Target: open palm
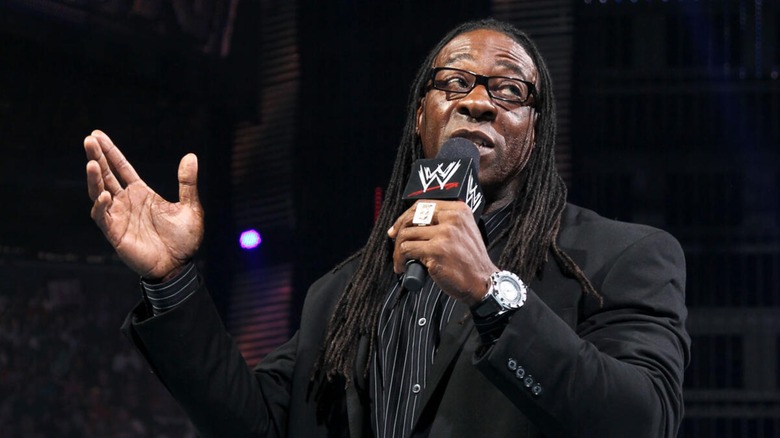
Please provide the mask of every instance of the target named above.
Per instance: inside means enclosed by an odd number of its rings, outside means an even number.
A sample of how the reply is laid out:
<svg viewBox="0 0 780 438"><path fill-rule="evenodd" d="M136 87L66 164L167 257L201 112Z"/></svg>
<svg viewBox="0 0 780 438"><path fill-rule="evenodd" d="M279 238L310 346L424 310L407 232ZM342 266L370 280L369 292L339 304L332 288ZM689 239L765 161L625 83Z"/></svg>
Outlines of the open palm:
<svg viewBox="0 0 780 438"><path fill-rule="evenodd" d="M93 200L92 217L123 261L133 270L147 279L165 279L176 273L197 251L203 236L203 212L197 195L197 157L193 154L188 154L181 160L178 171L179 189L179 203L168 202L151 189L140 177L107 135L97 130L83 140L88 161L86 169L89 196Z"/></svg>

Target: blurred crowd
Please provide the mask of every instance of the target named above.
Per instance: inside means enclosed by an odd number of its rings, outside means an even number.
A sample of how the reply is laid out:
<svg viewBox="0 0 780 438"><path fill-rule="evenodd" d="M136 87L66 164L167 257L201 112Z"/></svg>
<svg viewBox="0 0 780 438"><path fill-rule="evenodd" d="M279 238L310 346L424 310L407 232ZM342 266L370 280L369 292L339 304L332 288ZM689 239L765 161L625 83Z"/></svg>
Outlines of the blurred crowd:
<svg viewBox="0 0 780 438"><path fill-rule="evenodd" d="M3 437L173 437L195 436L190 423L132 346L119 331L124 316L139 298L136 279L124 274L97 275L93 272L65 275L61 272L52 275L46 268L16 270L0 263L0 280L4 283L0 289L0 432Z"/></svg>

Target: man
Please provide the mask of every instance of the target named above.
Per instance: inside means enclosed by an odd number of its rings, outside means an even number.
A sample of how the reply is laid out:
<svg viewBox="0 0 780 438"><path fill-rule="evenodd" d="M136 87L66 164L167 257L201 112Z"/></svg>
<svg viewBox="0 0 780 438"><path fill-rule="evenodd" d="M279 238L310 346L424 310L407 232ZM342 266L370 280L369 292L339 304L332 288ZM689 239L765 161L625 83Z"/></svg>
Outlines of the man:
<svg viewBox="0 0 780 438"><path fill-rule="evenodd" d="M97 130L85 139L89 193L94 202L92 216L124 261L144 278L145 299L127 318L123 328L204 436L419 436L448 437L513 436L674 437L682 417L682 376L688 360L689 338L685 330L684 259L678 243L666 233L649 227L611 221L565 202L566 190L554 167L555 112L549 73L533 42L515 28L497 21L487 20L463 24L446 35L424 62L412 87L408 117L382 211L365 247L310 287L298 333L250 371L225 331L191 260L201 241L204 226L196 188L197 161L194 155L184 156L179 167L180 202L170 205L147 187L107 136ZM414 159L435 156L444 140L460 136L477 144L486 209L481 221L488 243L464 202L437 202L430 226L413 225L416 206L407 209L400 199ZM410 258L425 264L430 278L420 291L410 292L400 286L399 275Z"/></svg>

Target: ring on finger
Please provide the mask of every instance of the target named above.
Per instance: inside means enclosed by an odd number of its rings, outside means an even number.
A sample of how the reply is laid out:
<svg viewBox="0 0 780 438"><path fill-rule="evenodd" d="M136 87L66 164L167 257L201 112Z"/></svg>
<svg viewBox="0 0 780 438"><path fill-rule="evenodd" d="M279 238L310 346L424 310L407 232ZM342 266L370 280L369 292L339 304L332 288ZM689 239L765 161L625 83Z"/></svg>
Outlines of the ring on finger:
<svg viewBox="0 0 780 438"><path fill-rule="evenodd" d="M415 211L412 222L415 225L422 226L426 226L431 224L433 217L436 205L436 203L430 202L418 202L416 206Z"/></svg>

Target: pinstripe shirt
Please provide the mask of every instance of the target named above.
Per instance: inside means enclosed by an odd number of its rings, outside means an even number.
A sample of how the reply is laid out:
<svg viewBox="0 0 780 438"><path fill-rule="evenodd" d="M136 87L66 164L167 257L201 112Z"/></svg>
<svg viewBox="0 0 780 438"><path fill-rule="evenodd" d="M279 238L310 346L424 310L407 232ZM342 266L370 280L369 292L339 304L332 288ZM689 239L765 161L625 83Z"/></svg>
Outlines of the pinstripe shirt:
<svg viewBox="0 0 780 438"><path fill-rule="evenodd" d="M427 385L427 378L434 362L442 331L451 320L456 301L447 295L429 278L419 292L410 293L400 287L400 280L392 285L382 306L377 329L377 347L372 366L371 393L372 405L372 425L376 437L401 437L409 435L413 426L412 421L419 406L418 399ZM512 210L510 204L498 211L482 217L489 241L510 223L508 219Z"/></svg>

